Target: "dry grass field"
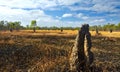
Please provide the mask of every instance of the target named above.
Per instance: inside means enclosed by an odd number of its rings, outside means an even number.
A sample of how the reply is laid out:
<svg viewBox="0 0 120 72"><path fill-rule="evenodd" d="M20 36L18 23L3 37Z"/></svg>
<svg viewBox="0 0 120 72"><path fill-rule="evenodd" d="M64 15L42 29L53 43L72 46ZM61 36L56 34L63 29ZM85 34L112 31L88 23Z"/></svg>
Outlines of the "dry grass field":
<svg viewBox="0 0 120 72"><path fill-rule="evenodd" d="M71 51L72 48L74 44L75 38L77 34L77 30L65 30L62 32L59 31L61 30L40 30L35 33L32 32L34 31L28 30L22 30L24 31L14 32L11 33L7 31L5 32L0 32L0 72L69 72L69 58ZM115 32L111 33L107 32L99 32L102 33L98 36L95 36L95 32L91 31L92 37L92 50L94 54L94 59L93 66L94 72L120 72L120 32Z"/></svg>

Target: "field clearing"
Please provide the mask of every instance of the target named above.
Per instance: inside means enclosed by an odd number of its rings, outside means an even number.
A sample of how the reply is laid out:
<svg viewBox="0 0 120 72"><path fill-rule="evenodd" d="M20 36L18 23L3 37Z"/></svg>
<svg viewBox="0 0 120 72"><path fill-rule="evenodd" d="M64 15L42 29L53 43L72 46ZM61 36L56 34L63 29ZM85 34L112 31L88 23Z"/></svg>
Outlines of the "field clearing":
<svg viewBox="0 0 120 72"><path fill-rule="evenodd" d="M13 32L11 33L7 31L5 32L0 32L0 72L42 72L69 72L69 59L71 51L75 41L75 38L77 34L77 30L65 30L62 32L59 31L61 30L40 30L35 33L34 34L32 30L24 30L17 32ZM91 31L92 37L92 50L94 54L94 57L93 68L95 72L120 72L120 32L115 32L111 33L107 32L99 32L102 34L99 36L95 36L95 32L93 31Z"/></svg>
<svg viewBox="0 0 120 72"><path fill-rule="evenodd" d="M34 30L22 30L18 32L15 31L13 32L12 33L8 31L2 32L0 33L2 34L6 34L19 35L50 35L63 36L68 36L77 35L78 31L79 30L65 30L62 32L59 30L36 30L35 34L33 31ZM120 38L120 32L118 31L119 32L114 31L116 32L113 31L111 34L109 31L99 31L100 35L106 37L113 37ZM91 35L94 36L96 35L96 32L94 31L90 31Z"/></svg>

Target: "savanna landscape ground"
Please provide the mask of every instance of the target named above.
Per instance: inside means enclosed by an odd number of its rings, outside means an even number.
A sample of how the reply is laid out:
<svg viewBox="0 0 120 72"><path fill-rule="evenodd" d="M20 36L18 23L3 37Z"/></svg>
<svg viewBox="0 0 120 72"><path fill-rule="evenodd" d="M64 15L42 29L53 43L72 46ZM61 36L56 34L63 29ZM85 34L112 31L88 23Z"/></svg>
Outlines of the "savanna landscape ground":
<svg viewBox="0 0 120 72"><path fill-rule="evenodd" d="M72 48L74 44L77 33L77 30L65 30L62 32L59 31L61 30L40 30L35 32L34 34L32 30L22 30L18 32L15 31L11 33L12 32L6 31L1 31L0 34L0 72L69 72L69 59ZM92 38L92 51L94 54L94 59L93 66L94 72L120 72L120 32L115 32L111 33L102 31L98 33L102 33L98 36L95 36L95 32L93 31L91 31Z"/></svg>

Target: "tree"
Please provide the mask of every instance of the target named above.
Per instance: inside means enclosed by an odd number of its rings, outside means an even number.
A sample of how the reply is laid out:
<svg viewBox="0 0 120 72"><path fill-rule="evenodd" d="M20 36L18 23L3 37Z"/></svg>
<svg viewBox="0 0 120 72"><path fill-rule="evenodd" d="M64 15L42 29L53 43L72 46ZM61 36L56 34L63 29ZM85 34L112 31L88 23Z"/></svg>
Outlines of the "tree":
<svg viewBox="0 0 120 72"><path fill-rule="evenodd" d="M4 21L0 21L0 30L3 30L4 28Z"/></svg>
<svg viewBox="0 0 120 72"><path fill-rule="evenodd" d="M9 28L8 21L4 21L4 28L5 30L9 30Z"/></svg>
<svg viewBox="0 0 120 72"><path fill-rule="evenodd" d="M13 30L15 25L14 22L10 22L8 23L10 28L9 30L10 30L11 33Z"/></svg>
<svg viewBox="0 0 120 72"><path fill-rule="evenodd" d="M37 23L36 25L36 20L32 20L31 23L31 27L33 28L33 32L36 32L36 27Z"/></svg>
<svg viewBox="0 0 120 72"><path fill-rule="evenodd" d="M26 29L29 29L29 25L26 25Z"/></svg>
<svg viewBox="0 0 120 72"><path fill-rule="evenodd" d="M61 27L61 32L63 32L63 27Z"/></svg>
<svg viewBox="0 0 120 72"><path fill-rule="evenodd" d="M120 24L119 22L117 26L118 30L120 30Z"/></svg>
<svg viewBox="0 0 120 72"><path fill-rule="evenodd" d="M99 27L95 26L97 36L99 33L98 28Z"/></svg>
<svg viewBox="0 0 120 72"><path fill-rule="evenodd" d="M17 21L15 23L14 21L15 27L15 28L18 32L19 30L21 26L20 27L21 22Z"/></svg>

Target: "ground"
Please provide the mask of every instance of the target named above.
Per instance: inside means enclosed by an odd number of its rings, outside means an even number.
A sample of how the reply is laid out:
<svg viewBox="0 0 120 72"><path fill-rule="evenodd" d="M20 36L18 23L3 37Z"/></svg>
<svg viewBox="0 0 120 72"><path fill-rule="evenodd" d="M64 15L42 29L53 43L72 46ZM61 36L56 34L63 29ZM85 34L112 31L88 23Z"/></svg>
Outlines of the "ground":
<svg viewBox="0 0 120 72"><path fill-rule="evenodd" d="M11 33L7 31L1 31L0 34L0 72L27 72L25 71L32 72L69 72L69 59L72 48L74 44L75 38L77 34L77 30L65 30L62 32L59 31L61 30L40 30L35 33L29 30L24 30L17 32L15 31ZM101 31L99 36L97 35L96 37L95 32L91 31L92 37L92 51L94 54L94 60L92 68L93 68L95 72L119 72L120 70L120 32L112 32L114 33L105 32Z"/></svg>

